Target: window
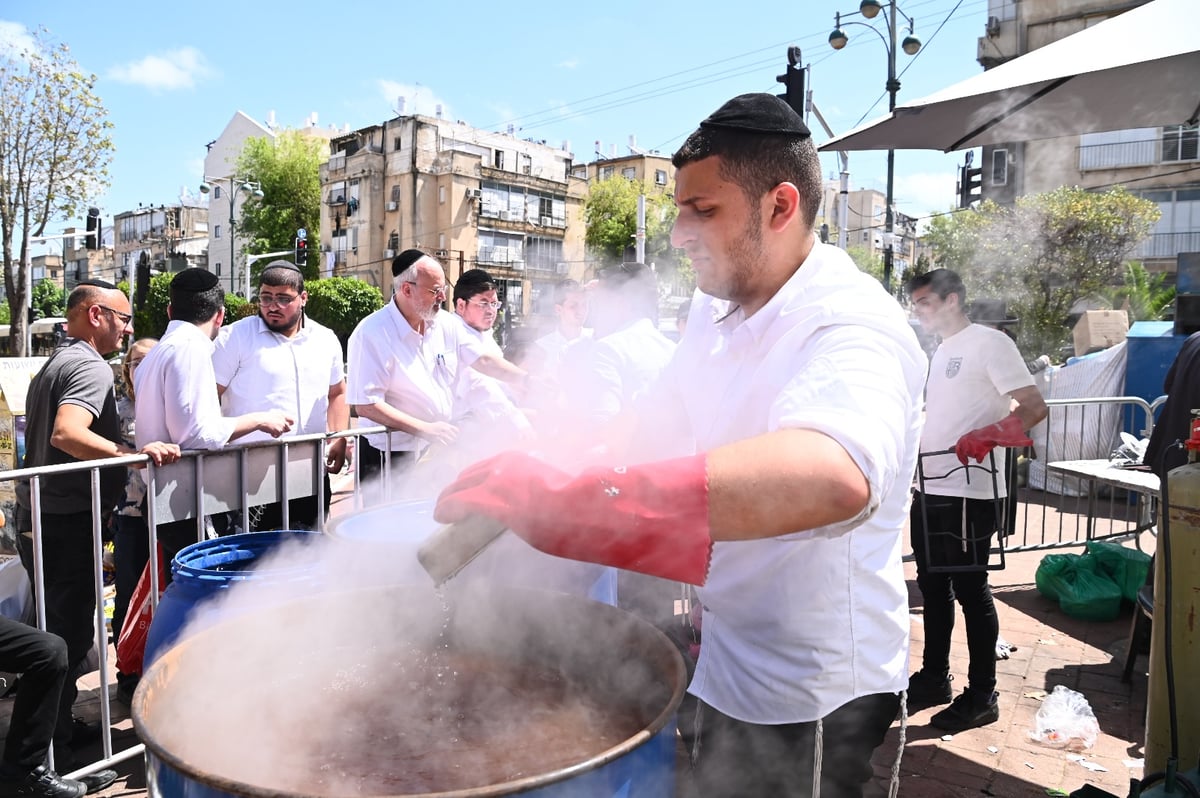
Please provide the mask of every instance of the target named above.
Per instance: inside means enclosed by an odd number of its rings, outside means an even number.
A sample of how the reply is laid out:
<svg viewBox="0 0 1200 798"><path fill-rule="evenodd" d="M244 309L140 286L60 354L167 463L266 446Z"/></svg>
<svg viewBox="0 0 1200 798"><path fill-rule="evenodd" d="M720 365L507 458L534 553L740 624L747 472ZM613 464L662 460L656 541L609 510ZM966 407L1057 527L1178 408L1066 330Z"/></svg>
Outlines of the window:
<svg viewBox="0 0 1200 798"><path fill-rule="evenodd" d="M394 137L393 142L393 147L394 151L400 151L402 148L402 137Z"/></svg>
<svg viewBox="0 0 1200 798"><path fill-rule="evenodd" d="M1080 137L1079 156L1079 170L1118 168L1153 165L1159 161L1158 142L1161 134L1158 128L1138 128L1085 134Z"/></svg>
<svg viewBox="0 0 1200 798"><path fill-rule="evenodd" d="M494 150L494 158L493 162L496 169L504 169L504 150Z"/></svg>
<svg viewBox="0 0 1200 798"><path fill-rule="evenodd" d="M1166 162L1185 161L1195 161L1198 157L1198 133L1200 129L1197 125L1176 125L1162 127L1162 161Z"/></svg>
<svg viewBox="0 0 1200 798"><path fill-rule="evenodd" d="M665 186L667 183L667 171L659 169L655 171L655 184L661 186Z"/></svg>
<svg viewBox="0 0 1200 798"><path fill-rule="evenodd" d="M215 266L214 274L219 278L222 274L222 264L216 261Z"/></svg>
<svg viewBox="0 0 1200 798"><path fill-rule="evenodd" d="M611 166L605 166L600 169L600 179L605 180L609 179L613 177L615 173L615 167Z"/></svg>
<svg viewBox="0 0 1200 798"><path fill-rule="evenodd" d="M213 230L213 236L216 240L221 238L221 224L215 224Z"/></svg>
<svg viewBox="0 0 1200 798"><path fill-rule="evenodd" d="M555 271L557 264L564 260L562 239L546 238L535 236L531 236L525 239L525 256L526 264L529 268L547 271Z"/></svg>
<svg viewBox="0 0 1200 798"><path fill-rule="evenodd" d="M632 180L636 179L636 167L626 167L622 169L622 177L626 179Z"/></svg>
<svg viewBox="0 0 1200 798"><path fill-rule="evenodd" d="M1004 148L999 148L992 151L991 186L1003 186L1007 184L1008 159L1008 150Z"/></svg>
<svg viewBox="0 0 1200 798"><path fill-rule="evenodd" d="M401 198L401 188L399 184L394 184L391 189L391 201L395 202L399 202Z"/></svg>
<svg viewBox="0 0 1200 798"><path fill-rule="evenodd" d="M222 195L221 187L218 185L212 187L212 191L213 199L220 199Z"/></svg>
<svg viewBox="0 0 1200 798"><path fill-rule="evenodd" d="M438 200L439 204L445 204L446 198L446 186L438 186Z"/></svg>

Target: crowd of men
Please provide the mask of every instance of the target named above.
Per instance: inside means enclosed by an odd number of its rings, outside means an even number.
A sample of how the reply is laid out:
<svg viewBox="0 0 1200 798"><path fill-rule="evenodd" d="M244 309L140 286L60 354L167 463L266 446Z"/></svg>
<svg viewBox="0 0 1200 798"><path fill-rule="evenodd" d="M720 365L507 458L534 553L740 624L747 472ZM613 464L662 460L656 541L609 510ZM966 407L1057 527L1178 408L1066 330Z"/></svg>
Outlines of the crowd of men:
<svg viewBox="0 0 1200 798"><path fill-rule="evenodd" d="M210 272L190 268L173 278L167 331L132 368L133 446L122 439L106 357L131 333L128 300L112 286L86 283L70 294L68 338L31 385L28 465L76 462L141 451L160 466L178 460L182 449L219 449L232 442L344 431L353 423L384 427L348 449L345 438L329 439L326 470L337 474L352 459L362 484L438 495L436 518L449 524L477 514L497 519L544 556L539 569L569 560L588 566L539 581L593 595L606 574L639 575L603 596L655 620L680 582L696 590L692 676L686 729L696 780L702 795L861 796L872 760L908 689L916 706L947 705L932 723L955 732L996 721L994 649L998 630L985 570L961 559L987 551L995 531L989 496L977 496L960 469L1005 469L992 453L1031 444L1025 433L1047 412L1013 343L966 318L966 290L955 274L940 269L908 285L922 326L942 339L930 365L901 306L842 252L813 235L823 178L809 129L786 103L768 94L735 97L704 120L674 156L678 216L671 239L692 261L699 289L678 319L678 345L659 332L655 274L640 263L603 268L588 286L565 279L553 291L556 326L510 360L494 340L501 285L483 269L465 270L452 285L438 259L412 248L393 258L388 300L356 326L344 357L334 334L307 317L303 275L289 262L273 261L261 272L258 315L224 327L223 292ZM76 670L92 642L92 498L86 474L43 478L39 502L23 492L18 530L28 533L35 506L40 509L48 629L64 640L67 665ZM52 699L57 718L24 725L24 745L9 737L0 784L26 784L25 794L78 797L89 786L59 777L42 764L49 742L70 744L72 690ZM908 524L928 621L922 665L910 686L908 594L900 561ZM961 696L952 692L948 641L957 599L967 615L970 668ZM157 527L167 557L197 538L194 520ZM305 496L286 508L293 525L314 525L329 505ZM942 475L912 500L918 457L939 458ZM101 474L102 513L116 504L123 474ZM276 528L285 510L278 504L255 509L253 528Z"/></svg>

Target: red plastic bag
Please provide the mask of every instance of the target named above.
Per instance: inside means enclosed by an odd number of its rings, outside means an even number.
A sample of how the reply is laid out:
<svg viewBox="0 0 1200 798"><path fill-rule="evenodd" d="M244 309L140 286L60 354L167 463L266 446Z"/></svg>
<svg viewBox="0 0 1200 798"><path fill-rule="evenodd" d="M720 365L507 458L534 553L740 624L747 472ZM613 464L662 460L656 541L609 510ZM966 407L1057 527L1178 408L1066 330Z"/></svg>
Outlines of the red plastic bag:
<svg viewBox="0 0 1200 798"><path fill-rule="evenodd" d="M128 610L119 635L116 647L117 669L124 674L141 674L143 669L143 657L149 628L152 618L150 561L148 561L141 575L130 601ZM167 578L160 545L155 559L158 565L159 575L160 597Z"/></svg>

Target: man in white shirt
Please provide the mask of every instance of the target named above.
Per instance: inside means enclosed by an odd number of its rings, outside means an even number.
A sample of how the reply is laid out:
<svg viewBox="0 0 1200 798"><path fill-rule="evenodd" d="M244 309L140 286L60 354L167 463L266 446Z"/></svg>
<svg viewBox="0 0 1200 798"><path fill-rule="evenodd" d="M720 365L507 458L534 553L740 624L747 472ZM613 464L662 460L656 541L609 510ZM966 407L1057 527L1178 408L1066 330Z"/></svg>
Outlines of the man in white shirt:
<svg viewBox="0 0 1200 798"><path fill-rule="evenodd" d="M474 465L441 495L434 515L446 523L477 513L498 519L541 551L700 585L704 638L690 692L699 699L693 762L697 786L707 796L810 796L818 778L821 796L859 796L872 774L870 759L894 719L907 678L909 617L902 561L902 538L919 440L926 359L899 305L840 250L819 242L812 229L823 188L818 156L805 123L786 103L769 93L735 97L702 122L675 155L677 220L671 238L692 260L698 283L687 332L645 406L658 409L640 428L669 438L653 462L568 473L527 455L508 453Z"/></svg>
<svg viewBox="0 0 1200 798"><path fill-rule="evenodd" d="M460 432L454 423L455 395L461 370L471 367L459 355L465 334L462 325L441 307L449 291L441 263L419 250L409 248L395 257L392 263L393 283L391 301L359 322L348 342L347 401L360 418L393 431L360 437L356 457L359 479L375 478L383 469L383 452L388 452L394 474L403 473L430 444L452 444Z"/></svg>
<svg viewBox="0 0 1200 798"><path fill-rule="evenodd" d="M536 340L523 364L529 371L535 371L541 376L552 376L557 374L563 363L566 351L576 343L591 336L591 331L584 328L589 312L588 296L584 288L576 280L564 279L555 284L553 291L554 311L557 323L554 330Z"/></svg>
<svg viewBox="0 0 1200 798"><path fill-rule="evenodd" d="M289 261L277 260L267 264L261 275L258 295L259 313L226 327L216 341L213 358L217 389L227 415L236 416L258 411L281 410L297 420L291 434L312 434L345 430L350 426L341 346L333 331L307 317L304 311L308 297L301 271ZM323 510L316 495L289 500L288 527L316 529L319 512L329 512L330 490L328 473L339 473L345 462L347 438L337 438L328 443ZM250 526L255 530L281 529L283 523L281 503L276 502L254 509ZM267 432L253 432L242 438L243 442L269 439Z"/></svg>
<svg viewBox="0 0 1200 798"><path fill-rule="evenodd" d="M966 290L958 274L946 269L937 269L909 280L908 286L915 313L924 330L942 338L931 360L926 395L926 420L921 439L921 480L911 506L911 539L923 601L924 639L922 667L910 680L909 706L918 709L951 702L950 653L956 601L962 606L969 653L968 684L952 704L932 717L931 725L953 734L999 720L995 689L995 653L999 627L987 574L992 537L997 531L1000 507L1007 495L1005 447L1032 446L1025 432L1047 415L1046 405L1019 350L1005 332L970 321L966 311ZM994 460L987 456L998 446Z"/></svg>
<svg viewBox="0 0 1200 798"><path fill-rule="evenodd" d="M163 440L178 444L181 449L217 449L252 432L260 431L277 438L292 428L295 418L277 409L253 412L235 417L222 416L212 359L213 343L224 320L224 294L215 275L203 269L193 267L180 272L171 281L168 314L171 320L160 342L148 353L135 373L136 444L140 447L151 441ZM196 526L190 519L159 524L157 528L165 559L169 562L180 549L197 541Z"/></svg>

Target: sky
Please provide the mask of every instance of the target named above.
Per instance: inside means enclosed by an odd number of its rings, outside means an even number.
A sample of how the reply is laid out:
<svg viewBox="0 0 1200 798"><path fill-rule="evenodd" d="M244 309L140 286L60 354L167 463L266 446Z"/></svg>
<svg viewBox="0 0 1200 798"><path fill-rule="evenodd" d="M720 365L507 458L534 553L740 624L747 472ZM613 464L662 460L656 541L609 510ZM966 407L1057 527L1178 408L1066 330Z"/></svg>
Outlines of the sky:
<svg viewBox="0 0 1200 798"><path fill-rule="evenodd" d="M130 1L106 6L74 0L0 0L0 42L21 40L40 27L66 46L82 69L97 76L96 92L109 113L116 150L110 167L111 187L95 201L109 227L113 215L139 206L177 203L183 190L197 195L206 148L239 110L264 123L272 112L280 127L303 127L316 113L318 126L356 129L392 118L402 95L406 112L433 115L439 103L446 117L500 132L512 124L518 137L568 143L577 163L593 160L598 149L605 156L628 154L631 135L638 148L670 155L703 118L737 93L784 91L774 77L784 72L788 45L799 46L814 104L837 135L887 113L887 33L882 14L864 28L854 0L755 0L744 5L726 0L544 4L518 0L503 5L464 0L454 4L397 2L320 3L212 0L202 4ZM897 6L912 19L924 48L914 57L897 52L898 104L917 99L982 71L975 59L977 38L983 34L988 0L906 0ZM894 192L896 211L920 218L952 208L962 154L909 150L896 153ZM885 152L849 152L850 188L886 190ZM827 43L838 11L850 44L836 52ZM836 178L840 166L834 153L821 155L826 177ZM829 138L815 117L809 117L818 144ZM76 218L46 228L51 232L84 222ZM898 39L907 35L907 23L899 15Z"/></svg>

